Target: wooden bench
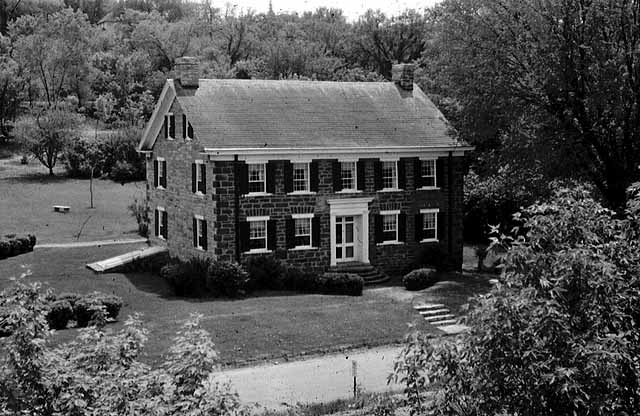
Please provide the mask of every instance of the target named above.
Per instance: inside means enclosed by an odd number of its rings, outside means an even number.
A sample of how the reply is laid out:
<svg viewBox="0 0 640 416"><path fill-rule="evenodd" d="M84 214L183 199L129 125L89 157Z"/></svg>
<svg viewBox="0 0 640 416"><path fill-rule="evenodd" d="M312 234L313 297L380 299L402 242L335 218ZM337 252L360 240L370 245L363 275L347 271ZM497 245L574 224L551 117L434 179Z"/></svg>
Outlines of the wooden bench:
<svg viewBox="0 0 640 416"><path fill-rule="evenodd" d="M62 212L64 213L69 212L70 208L70 206L56 205L53 206L54 212Z"/></svg>

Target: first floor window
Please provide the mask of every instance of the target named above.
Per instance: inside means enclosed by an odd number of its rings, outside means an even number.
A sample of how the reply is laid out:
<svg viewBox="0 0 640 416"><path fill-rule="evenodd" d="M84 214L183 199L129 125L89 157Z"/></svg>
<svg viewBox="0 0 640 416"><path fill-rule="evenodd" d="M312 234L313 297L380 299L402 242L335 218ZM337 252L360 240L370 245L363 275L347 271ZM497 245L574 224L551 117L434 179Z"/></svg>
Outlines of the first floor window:
<svg viewBox="0 0 640 416"><path fill-rule="evenodd" d="M266 164L262 163L253 163L248 165L248 169L249 193L264 193L266 190Z"/></svg>
<svg viewBox="0 0 640 416"><path fill-rule="evenodd" d="M436 187L436 160L432 159L430 160L421 160L421 171L422 187Z"/></svg>
<svg viewBox="0 0 640 416"><path fill-rule="evenodd" d="M167 212L162 207L158 207L155 211L155 235L160 238L167 239L168 234L167 230L168 220Z"/></svg>
<svg viewBox="0 0 640 416"><path fill-rule="evenodd" d="M204 250L207 250L207 223L202 216L196 216L193 220L193 230L194 236L193 240L194 244L194 247Z"/></svg>
<svg viewBox="0 0 640 416"><path fill-rule="evenodd" d="M398 214L394 213L390 214L382 214L383 230L383 241L398 241Z"/></svg>
<svg viewBox="0 0 640 416"><path fill-rule="evenodd" d="M175 138L175 118L173 114L169 113L165 115L164 122L164 135L166 139L170 139L170 140Z"/></svg>
<svg viewBox="0 0 640 416"><path fill-rule="evenodd" d="M383 189L397 189L398 187L397 165L397 161L383 161L382 164L382 175Z"/></svg>
<svg viewBox="0 0 640 416"><path fill-rule="evenodd" d="M311 239L312 217L306 218L294 218L295 234L295 247L312 247Z"/></svg>
<svg viewBox="0 0 640 416"><path fill-rule="evenodd" d="M345 190L356 190L356 162L340 162L341 171L342 189Z"/></svg>
<svg viewBox="0 0 640 416"><path fill-rule="evenodd" d="M435 210L426 210L421 212L422 216L422 240L437 240L437 218L438 212Z"/></svg>
<svg viewBox="0 0 640 416"><path fill-rule="evenodd" d="M261 219L259 220L249 220L249 250L256 250L267 249L267 219Z"/></svg>
<svg viewBox="0 0 640 416"><path fill-rule="evenodd" d="M293 163L293 192L305 192L309 191L309 163Z"/></svg>

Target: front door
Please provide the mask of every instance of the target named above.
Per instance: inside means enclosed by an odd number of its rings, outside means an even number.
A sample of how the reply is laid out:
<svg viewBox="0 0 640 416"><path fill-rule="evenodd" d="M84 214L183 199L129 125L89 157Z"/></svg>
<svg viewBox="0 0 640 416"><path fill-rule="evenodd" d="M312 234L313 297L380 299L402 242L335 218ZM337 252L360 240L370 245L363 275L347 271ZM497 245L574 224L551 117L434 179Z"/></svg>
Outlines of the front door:
<svg viewBox="0 0 640 416"><path fill-rule="evenodd" d="M336 262L354 261L356 254L355 245L354 241L356 240L355 235L354 216L336 216L335 231L335 254Z"/></svg>

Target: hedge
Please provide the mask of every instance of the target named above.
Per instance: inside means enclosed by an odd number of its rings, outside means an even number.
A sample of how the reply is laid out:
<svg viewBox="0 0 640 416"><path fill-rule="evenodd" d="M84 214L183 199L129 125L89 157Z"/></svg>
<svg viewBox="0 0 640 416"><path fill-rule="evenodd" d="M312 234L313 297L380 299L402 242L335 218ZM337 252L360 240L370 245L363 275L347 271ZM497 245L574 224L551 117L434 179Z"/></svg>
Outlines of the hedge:
<svg viewBox="0 0 640 416"><path fill-rule="evenodd" d="M438 276L436 270L429 268L424 268L420 269L414 270L404 276L402 281L406 289L414 291L423 289L433 285L438 281Z"/></svg>
<svg viewBox="0 0 640 416"><path fill-rule="evenodd" d="M32 251L36 243L36 236L29 234L25 236L17 236L14 234L8 234L1 238L0 239L0 259L15 256Z"/></svg>

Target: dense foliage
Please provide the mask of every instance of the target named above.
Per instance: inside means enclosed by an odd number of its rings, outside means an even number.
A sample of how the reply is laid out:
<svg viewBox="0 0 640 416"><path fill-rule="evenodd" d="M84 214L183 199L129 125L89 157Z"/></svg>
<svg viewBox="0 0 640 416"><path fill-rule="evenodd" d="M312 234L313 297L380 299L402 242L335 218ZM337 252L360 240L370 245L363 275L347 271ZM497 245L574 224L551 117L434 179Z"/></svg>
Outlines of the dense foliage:
<svg viewBox="0 0 640 416"><path fill-rule="evenodd" d="M424 268L420 268L412 271L403 276L402 282L406 289L412 291L421 290L431 286L438 282L438 275L436 270L432 269Z"/></svg>
<svg viewBox="0 0 640 416"><path fill-rule="evenodd" d="M0 259L2 259L32 251L36 243L36 238L34 235L30 234L22 236L18 236L14 234L10 234L0 237Z"/></svg>
<svg viewBox="0 0 640 416"><path fill-rule="evenodd" d="M495 239L495 244L508 248L499 283L491 293L473 298L467 320L472 329L459 340L435 345L426 337L412 334L396 366L396 377L406 384L407 399L411 402L412 414L423 414L428 410L438 414L492 415L497 414L538 415L543 414L564 415L639 414L640 408L640 236L640 187L633 187L626 218L621 219L592 199L588 192L580 188L574 190L556 189L548 203L534 204L518 215L527 234L516 238L503 236ZM431 382L442 383L433 401L426 401L426 392Z"/></svg>

